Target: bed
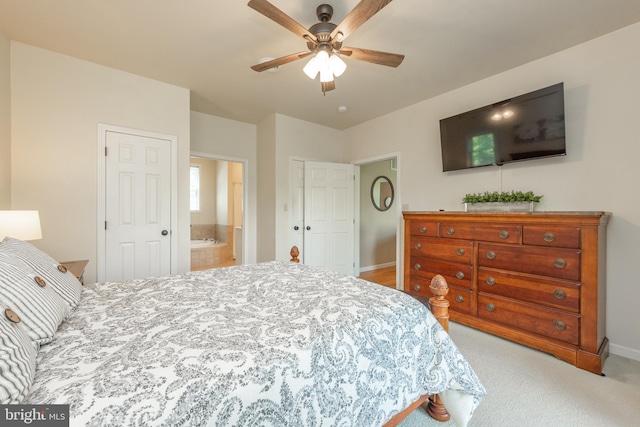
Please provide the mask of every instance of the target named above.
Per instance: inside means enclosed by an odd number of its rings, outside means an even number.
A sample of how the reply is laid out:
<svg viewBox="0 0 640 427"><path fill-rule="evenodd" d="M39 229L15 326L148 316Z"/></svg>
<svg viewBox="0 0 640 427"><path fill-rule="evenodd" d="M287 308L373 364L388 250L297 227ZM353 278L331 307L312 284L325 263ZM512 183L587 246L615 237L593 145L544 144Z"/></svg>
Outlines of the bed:
<svg viewBox="0 0 640 427"><path fill-rule="evenodd" d="M421 302L400 291L296 262L276 261L122 282L82 285L52 259L28 243L6 238L0 246L0 307L5 312L0 327L9 338L0 344L0 403L70 404L71 426L373 426L394 425L431 395L431 409L437 417L451 415L458 425L466 425L486 391L439 322ZM42 311L54 313L42 326L34 319L33 296L46 291ZM29 296L12 294L18 275L21 289L31 289ZM441 306L439 316L446 321L446 300L432 299ZM11 362L10 355L21 355Z"/></svg>

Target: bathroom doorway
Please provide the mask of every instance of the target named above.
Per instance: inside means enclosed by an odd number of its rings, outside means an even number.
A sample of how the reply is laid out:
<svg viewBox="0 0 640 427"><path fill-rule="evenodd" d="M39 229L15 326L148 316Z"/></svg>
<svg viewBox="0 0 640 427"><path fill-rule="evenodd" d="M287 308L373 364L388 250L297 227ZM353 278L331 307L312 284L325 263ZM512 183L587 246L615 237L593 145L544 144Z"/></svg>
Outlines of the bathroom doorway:
<svg viewBox="0 0 640 427"><path fill-rule="evenodd" d="M402 223L402 215L399 190L398 157L397 153L378 158L364 160L355 163L360 166L360 214L359 253L360 277L396 289L400 283L401 266L398 265L398 252L401 247L398 241Z"/></svg>
<svg viewBox="0 0 640 427"><path fill-rule="evenodd" d="M191 270L195 271L243 264L243 229L244 213L243 204L244 196L243 185L244 163L227 160L196 156L190 156L190 232Z"/></svg>

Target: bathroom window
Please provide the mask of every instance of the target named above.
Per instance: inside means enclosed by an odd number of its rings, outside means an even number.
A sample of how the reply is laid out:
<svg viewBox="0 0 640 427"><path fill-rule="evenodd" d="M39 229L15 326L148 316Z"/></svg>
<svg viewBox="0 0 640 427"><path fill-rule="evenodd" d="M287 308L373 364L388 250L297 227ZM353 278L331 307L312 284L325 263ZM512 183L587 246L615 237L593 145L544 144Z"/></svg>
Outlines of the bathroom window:
<svg viewBox="0 0 640 427"><path fill-rule="evenodd" d="M192 212L196 211L200 211L200 199L201 189L200 170L200 166L190 166L190 209Z"/></svg>

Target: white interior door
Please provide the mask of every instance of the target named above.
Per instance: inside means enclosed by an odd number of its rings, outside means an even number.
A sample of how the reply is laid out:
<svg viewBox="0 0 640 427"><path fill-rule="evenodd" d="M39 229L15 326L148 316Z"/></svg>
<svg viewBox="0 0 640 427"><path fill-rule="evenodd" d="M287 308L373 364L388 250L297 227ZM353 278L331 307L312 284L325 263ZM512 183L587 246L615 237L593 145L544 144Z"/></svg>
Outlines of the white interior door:
<svg viewBox="0 0 640 427"><path fill-rule="evenodd" d="M105 143L105 281L116 281L170 274L171 268L171 140L115 131L106 131Z"/></svg>
<svg viewBox="0 0 640 427"><path fill-rule="evenodd" d="M354 166L350 164L343 164L316 162L304 162L304 264L322 266L329 269L351 275L355 275L354 252L355 221L354 210L354 201L355 197L354 188Z"/></svg>

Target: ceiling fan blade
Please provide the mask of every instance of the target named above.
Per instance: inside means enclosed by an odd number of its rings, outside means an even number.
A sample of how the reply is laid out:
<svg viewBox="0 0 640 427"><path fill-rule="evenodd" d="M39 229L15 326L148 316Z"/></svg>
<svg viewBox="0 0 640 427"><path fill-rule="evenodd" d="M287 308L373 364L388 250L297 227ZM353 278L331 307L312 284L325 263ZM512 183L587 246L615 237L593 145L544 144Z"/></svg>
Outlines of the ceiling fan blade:
<svg viewBox="0 0 640 427"><path fill-rule="evenodd" d="M285 56L268 61L254 65L251 68L255 71L260 72L274 68L303 58L312 54L312 52L307 52L305 51Z"/></svg>
<svg viewBox="0 0 640 427"><path fill-rule="evenodd" d="M310 37L314 40L314 36L307 29L266 0L250 0L247 5L290 31L299 36L304 38L306 36Z"/></svg>
<svg viewBox="0 0 640 427"><path fill-rule="evenodd" d="M331 40L342 41L379 11L393 0L361 0L348 15L344 18L342 22L338 24L331 34Z"/></svg>
<svg viewBox="0 0 640 427"><path fill-rule="evenodd" d="M346 56L352 59L393 67L398 67L402 62L404 58L404 55L384 52L372 50L349 47L343 47L338 53Z"/></svg>

